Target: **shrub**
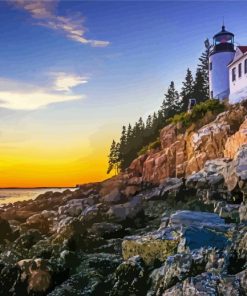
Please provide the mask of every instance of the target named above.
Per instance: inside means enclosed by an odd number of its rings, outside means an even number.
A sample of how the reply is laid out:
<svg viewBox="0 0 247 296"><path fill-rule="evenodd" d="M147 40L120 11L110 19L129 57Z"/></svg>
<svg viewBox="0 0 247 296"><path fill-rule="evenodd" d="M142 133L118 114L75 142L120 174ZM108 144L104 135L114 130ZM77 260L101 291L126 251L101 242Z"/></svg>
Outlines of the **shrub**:
<svg viewBox="0 0 247 296"><path fill-rule="evenodd" d="M161 147L161 145L160 138L157 138L157 140L145 146L138 152L138 156L142 155L147 153L153 149L156 149Z"/></svg>
<svg viewBox="0 0 247 296"><path fill-rule="evenodd" d="M226 107L225 104L222 103L218 100L209 100L202 102L199 104L195 105L191 111L192 112L185 112L177 114L173 117L169 119L168 118L168 123L176 124L178 123L182 124L182 127L187 128L193 123L197 122L199 120L205 116L207 112L212 112L213 114L217 114L224 111Z"/></svg>

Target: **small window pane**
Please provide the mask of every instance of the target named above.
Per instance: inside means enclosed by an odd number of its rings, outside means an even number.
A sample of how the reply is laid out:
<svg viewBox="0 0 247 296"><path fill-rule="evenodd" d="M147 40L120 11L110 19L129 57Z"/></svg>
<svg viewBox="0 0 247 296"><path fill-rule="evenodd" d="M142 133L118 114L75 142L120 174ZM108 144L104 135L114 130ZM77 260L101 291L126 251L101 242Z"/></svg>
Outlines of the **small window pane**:
<svg viewBox="0 0 247 296"><path fill-rule="evenodd" d="M232 71L232 81L235 81L236 79L236 68L233 68Z"/></svg>
<svg viewBox="0 0 247 296"><path fill-rule="evenodd" d="M247 59L245 59L245 75L247 72Z"/></svg>
<svg viewBox="0 0 247 296"><path fill-rule="evenodd" d="M241 62L238 66L238 76L241 77L242 75L242 66Z"/></svg>

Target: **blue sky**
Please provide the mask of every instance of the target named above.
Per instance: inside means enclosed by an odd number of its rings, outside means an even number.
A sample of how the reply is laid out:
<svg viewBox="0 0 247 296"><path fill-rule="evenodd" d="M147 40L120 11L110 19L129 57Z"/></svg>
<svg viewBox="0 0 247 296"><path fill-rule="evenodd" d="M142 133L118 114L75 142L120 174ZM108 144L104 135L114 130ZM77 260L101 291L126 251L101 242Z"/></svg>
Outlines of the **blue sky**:
<svg viewBox="0 0 247 296"><path fill-rule="evenodd" d="M32 146L33 154L29 162L29 172L37 157L47 160L51 159L62 166L65 158L72 165L79 162L82 168L91 161L96 153L101 155L102 160L96 169L90 173L90 178L82 171L77 182L104 177L107 151L113 137L117 138L123 124L132 123L141 116L145 116L158 109L163 99L163 94L172 79L179 88L188 66L195 71L198 58L203 50L203 42L221 29L223 15L227 29L235 33L235 41L243 45L247 45L247 3L243 1L124 1L39 1L14 0L0 2L0 135L1 139L0 150L4 149L4 154L11 164L6 163L2 171L2 175L15 167L15 162L19 152L21 161L17 164L20 166L27 162L25 156ZM63 146L65 153L55 157L54 151ZM37 147L41 147L39 154L35 153ZM66 157L71 153L75 158Z"/></svg>

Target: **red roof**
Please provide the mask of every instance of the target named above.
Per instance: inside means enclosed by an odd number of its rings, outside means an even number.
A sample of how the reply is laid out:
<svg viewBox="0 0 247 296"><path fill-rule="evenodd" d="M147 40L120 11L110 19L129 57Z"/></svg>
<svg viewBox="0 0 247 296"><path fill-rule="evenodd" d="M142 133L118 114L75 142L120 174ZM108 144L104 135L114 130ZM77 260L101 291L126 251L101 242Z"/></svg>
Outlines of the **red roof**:
<svg viewBox="0 0 247 296"><path fill-rule="evenodd" d="M238 47L241 51L243 53L247 52L247 46L238 46Z"/></svg>

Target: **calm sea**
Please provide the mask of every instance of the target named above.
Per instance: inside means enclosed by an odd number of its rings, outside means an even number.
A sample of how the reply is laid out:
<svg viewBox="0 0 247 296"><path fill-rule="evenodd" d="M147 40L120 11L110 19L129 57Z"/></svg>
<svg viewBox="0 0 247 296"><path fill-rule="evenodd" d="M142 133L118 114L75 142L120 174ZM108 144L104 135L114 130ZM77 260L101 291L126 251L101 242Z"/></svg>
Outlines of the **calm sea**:
<svg viewBox="0 0 247 296"><path fill-rule="evenodd" d="M61 192L69 188L35 188L33 189L0 189L0 205L2 204L11 203L19 201L34 199L40 194L44 193L48 191ZM74 188L70 188L68 189L74 190Z"/></svg>

